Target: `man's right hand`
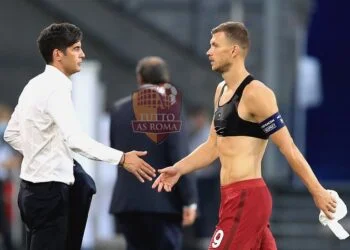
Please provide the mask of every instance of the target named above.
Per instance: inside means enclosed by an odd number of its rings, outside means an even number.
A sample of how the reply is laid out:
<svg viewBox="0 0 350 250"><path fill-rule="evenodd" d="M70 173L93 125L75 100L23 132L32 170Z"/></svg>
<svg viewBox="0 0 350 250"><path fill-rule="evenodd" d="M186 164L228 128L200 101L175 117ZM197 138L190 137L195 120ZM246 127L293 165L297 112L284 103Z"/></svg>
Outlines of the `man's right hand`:
<svg viewBox="0 0 350 250"><path fill-rule="evenodd" d="M168 167L161 169L158 170L159 173L161 173L159 177L155 180L152 186L152 187L154 190L157 186L158 188L158 192L162 192L163 187L166 192L170 192L172 188L178 181L181 176L179 169L174 166L170 167Z"/></svg>
<svg viewBox="0 0 350 250"><path fill-rule="evenodd" d="M156 176L155 171L155 169L150 166L150 165L139 157L147 155L147 151L137 151L133 150L135 151L131 151L124 154L124 158L122 166L123 167L128 171L137 177L139 181L143 183L144 182L144 178L150 181L153 179L151 178Z"/></svg>

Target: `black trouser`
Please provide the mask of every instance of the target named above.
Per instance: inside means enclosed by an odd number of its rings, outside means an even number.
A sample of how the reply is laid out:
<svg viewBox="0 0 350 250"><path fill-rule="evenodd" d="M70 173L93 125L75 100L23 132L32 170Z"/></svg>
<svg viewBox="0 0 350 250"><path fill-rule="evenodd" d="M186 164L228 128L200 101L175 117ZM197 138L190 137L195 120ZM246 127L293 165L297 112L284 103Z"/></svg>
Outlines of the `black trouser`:
<svg viewBox="0 0 350 250"><path fill-rule="evenodd" d="M181 223L181 217L180 215L149 213L123 213L116 216L117 224L117 230L120 230L124 236L127 243L127 250L182 250L183 231Z"/></svg>
<svg viewBox="0 0 350 250"><path fill-rule="evenodd" d="M33 183L22 180L20 186L18 198L18 204L20 211L22 220L26 227L26 250L65 250L68 227L69 203L69 186L63 183L57 182Z"/></svg>
<svg viewBox="0 0 350 250"><path fill-rule="evenodd" d="M2 235L3 241L5 248L5 250L12 250L13 248L13 246L11 236L11 232L9 223L8 219L6 215L4 197L4 191L3 187L4 183L3 181L0 181L0 234ZM0 249L2 249L1 247L1 243L0 245Z"/></svg>

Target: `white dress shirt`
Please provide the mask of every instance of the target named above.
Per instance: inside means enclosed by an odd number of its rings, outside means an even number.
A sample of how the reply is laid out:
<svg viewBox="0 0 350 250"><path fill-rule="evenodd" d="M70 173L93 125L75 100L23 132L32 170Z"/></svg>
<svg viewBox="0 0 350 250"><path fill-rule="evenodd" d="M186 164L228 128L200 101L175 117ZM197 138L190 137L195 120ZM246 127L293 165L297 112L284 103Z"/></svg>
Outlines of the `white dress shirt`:
<svg viewBox="0 0 350 250"><path fill-rule="evenodd" d="M90 159L103 161L116 165L120 162L123 152L113 149L95 141L82 131L77 120L71 97L72 85L71 80L55 67L46 64L45 71L39 75L30 80L23 90L21 94L17 105L5 132L4 139L14 148L23 154L23 159L21 169L20 178L34 183L54 181L70 184L74 183L73 168L73 159L71 150L80 154Z"/></svg>

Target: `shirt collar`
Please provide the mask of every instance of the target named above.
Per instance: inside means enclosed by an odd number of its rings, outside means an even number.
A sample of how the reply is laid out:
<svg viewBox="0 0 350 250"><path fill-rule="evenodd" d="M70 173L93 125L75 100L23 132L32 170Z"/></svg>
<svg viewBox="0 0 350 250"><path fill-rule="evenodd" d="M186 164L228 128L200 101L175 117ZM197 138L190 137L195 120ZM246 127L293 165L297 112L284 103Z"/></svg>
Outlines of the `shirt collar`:
<svg viewBox="0 0 350 250"><path fill-rule="evenodd" d="M72 82L65 74L55 67L51 65L46 65L45 69L45 73L47 73L57 78L59 81L61 83L68 88L69 88L70 92L72 89Z"/></svg>

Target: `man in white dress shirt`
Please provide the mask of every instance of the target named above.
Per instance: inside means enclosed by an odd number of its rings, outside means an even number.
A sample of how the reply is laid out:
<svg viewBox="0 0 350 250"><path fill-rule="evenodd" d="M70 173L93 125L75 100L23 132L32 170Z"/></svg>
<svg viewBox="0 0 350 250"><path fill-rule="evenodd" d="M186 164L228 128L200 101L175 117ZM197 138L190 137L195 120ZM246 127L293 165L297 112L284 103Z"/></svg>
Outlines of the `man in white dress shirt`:
<svg viewBox="0 0 350 250"><path fill-rule="evenodd" d="M72 83L68 76L80 71L80 66L85 56L81 46L82 33L77 26L67 23L51 25L42 30L37 41L40 52L46 63L45 71L29 81L20 95L17 105L5 132L4 139L15 149L23 155L23 160L20 173L21 183L18 198L18 203L22 219L26 226L27 232L27 250L66 250L65 242L67 234L68 210L69 204L68 200L69 186L74 183L72 150L94 160L104 161L114 165L120 165L133 174L142 182L152 179L155 175L155 171L151 166L141 159L147 152L132 151L126 153L106 146L93 140L81 130L76 117L71 98Z"/></svg>

